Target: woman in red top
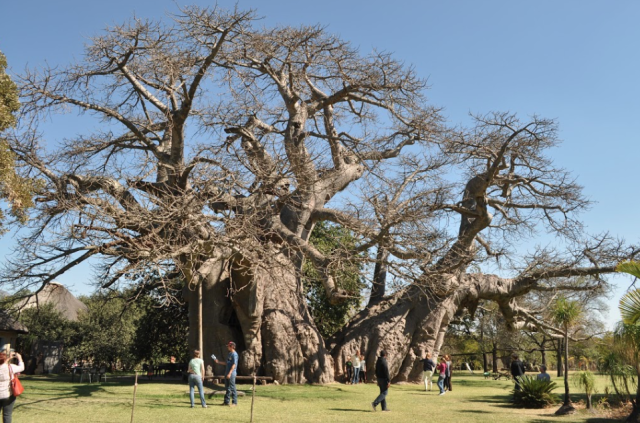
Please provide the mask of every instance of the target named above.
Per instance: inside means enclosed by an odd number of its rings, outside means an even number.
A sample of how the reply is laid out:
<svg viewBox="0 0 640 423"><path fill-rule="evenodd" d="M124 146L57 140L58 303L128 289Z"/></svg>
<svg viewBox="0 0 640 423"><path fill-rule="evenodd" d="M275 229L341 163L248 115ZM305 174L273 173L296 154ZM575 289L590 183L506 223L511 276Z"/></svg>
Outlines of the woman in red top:
<svg viewBox="0 0 640 423"><path fill-rule="evenodd" d="M437 383L440 390L440 394L438 395L444 395L445 393L444 387L444 383L447 371L447 366L446 359L443 355L440 359L440 363L437 365L436 370L439 374L438 382Z"/></svg>

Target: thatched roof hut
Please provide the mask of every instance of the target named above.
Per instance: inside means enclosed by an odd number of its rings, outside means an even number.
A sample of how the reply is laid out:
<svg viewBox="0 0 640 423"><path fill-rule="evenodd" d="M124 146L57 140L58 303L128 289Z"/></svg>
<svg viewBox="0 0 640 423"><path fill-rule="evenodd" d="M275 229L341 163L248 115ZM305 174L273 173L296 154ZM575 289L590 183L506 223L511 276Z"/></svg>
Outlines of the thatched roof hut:
<svg viewBox="0 0 640 423"><path fill-rule="evenodd" d="M0 310L0 351L9 354L11 348L15 347L16 343L18 334L24 334L28 333L28 329L24 325L13 318L3 310Z"/></svg>
<svg viewBox="0 0 640 423"><path fill-rule="evenodd" d="M7 313L1 310L0 311L0 332L13 332L25 334L28 333L28 329L21 323L13 318Z"/></svg>
<svg viewBox="0 0 640 423"><path fill-rule="evenodd" d="M51 303L55 309L62 313L65 318L72 321L77 321L79 312L88 310L87 306L75 297L62 285L56 282L50 282L42 291L29 297L21 306L23 308L28 308L40 306Z"/></svg>

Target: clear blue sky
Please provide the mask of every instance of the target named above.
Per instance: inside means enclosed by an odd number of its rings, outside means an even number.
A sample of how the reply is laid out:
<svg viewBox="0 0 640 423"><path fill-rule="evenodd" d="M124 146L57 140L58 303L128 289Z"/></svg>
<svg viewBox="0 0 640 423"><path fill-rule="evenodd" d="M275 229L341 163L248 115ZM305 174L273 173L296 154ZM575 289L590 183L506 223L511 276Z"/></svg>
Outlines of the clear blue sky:
<svg viewBox="0 0 640 423"><path fill-rule="evenodd" d="M322 2L284 0L262 1L238 1L239 8L255 8L264 19L264 25L320 24L367 52L373 48L394 52L397 57L414 66L419 74L428 77L431 87L428 95L433 104L443 107L450 123L466 123L469 112L510 111L524 116L532 114L558 119L563 145L552 153L556 163L572 171L584 187L586 195L598 203L582 216L590 233L608 232L634 243L640 242L640 226L636 221L640 207L640 197L635 190L638 185L640 146L640 33L640 1L541 1L434 1L326 0ZM142 18L164 18L167 12L177 12L176 4L212 5L206 1L132 0L113 0L106 2L71 0L45 1L24 0L4 3L1 8L0 45L15 73L27 66L66 64L82 57L86 37L99 33L105 26L119 23L135 14ZM90 277L83 268L59 279L77 293L87 293L82 283ZM618 288L610 303L614 306L631 279L617 277ZM220 7L233 7L235 1L218 1ZM615 307L610 316L611 323L619 318ZM58 135L54 127L51 139Z"/></svg>

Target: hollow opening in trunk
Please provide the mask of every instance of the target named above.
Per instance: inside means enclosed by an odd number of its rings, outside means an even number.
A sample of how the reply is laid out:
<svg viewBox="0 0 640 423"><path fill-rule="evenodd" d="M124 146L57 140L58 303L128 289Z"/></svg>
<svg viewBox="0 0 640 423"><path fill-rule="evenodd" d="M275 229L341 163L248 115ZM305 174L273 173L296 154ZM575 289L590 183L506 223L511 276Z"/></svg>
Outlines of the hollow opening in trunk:
<svg viewBox="0 0 640 423"><path fill-rule="evenodd" d="M236 344L236 351L244 351L246 348L242 328L240 322L238 318L235 310L231 306L224 312L225 321L221 322L230 328L232 332L233 339L228 340L230 341L233 340Z"/></svg>

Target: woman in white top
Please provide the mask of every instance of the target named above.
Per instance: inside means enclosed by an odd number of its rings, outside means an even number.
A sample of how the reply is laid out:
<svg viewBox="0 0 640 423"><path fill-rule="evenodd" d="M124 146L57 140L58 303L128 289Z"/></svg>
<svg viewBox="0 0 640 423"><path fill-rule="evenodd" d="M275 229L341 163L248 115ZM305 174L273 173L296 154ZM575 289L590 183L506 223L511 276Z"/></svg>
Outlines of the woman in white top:
<svg viewBox="0 0 640 423"><path fill-rule="evenodd" d="M18 365L11 364L8 362L6 353L0 353L0 409L2 409L3 423L11 423L12 419L12 412L15 399L10 390L10 382L13 375L24 371L24 363L22 357L19 353L11 353L11 358L16 357L18 360ZM9 366L11 366L11 372L9 367Z"/></svg>
<svg viewBox="0 0 640 423"><path fill-rule="evenodd" d="M367 381L366 374L366 361L364 355L361 355L360 358L360 380L364 383L368 382Z"/></svg>
<svg viewBox="0 0 640 423"><path fill-rule="evenodd" d="M351 360L353 365L354 371L354 375L352 380L352 384L358 384L359 382L360 362L360 352L361 351L357 350L356 353Z"/></svg>

